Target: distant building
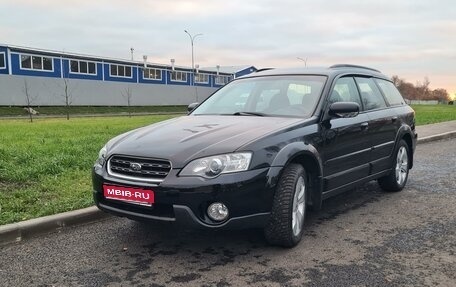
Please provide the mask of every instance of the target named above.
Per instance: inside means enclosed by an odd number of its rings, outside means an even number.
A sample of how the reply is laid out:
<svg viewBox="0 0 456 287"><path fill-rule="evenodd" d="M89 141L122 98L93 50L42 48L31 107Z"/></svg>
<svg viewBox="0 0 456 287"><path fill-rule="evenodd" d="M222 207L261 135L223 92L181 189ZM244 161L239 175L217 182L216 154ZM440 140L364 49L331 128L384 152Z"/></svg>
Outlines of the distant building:
<svg viewBox="0 0 456 287"><path fill-rule="evenodd" d="M125 106L126 102L125 94L128 89L132 92L131 105L184 105L194 102L201 102L217 89L236 77L256 71L256 67L221 67L195 70L194 75L191 68L187 67L108 58L106 57L93 56L0 44L0 106L25 106L25 97L24 90L27 85L32 101L32 106L42 106L65 105L64 92L66 86L71 96L73 105Z"/></svg>

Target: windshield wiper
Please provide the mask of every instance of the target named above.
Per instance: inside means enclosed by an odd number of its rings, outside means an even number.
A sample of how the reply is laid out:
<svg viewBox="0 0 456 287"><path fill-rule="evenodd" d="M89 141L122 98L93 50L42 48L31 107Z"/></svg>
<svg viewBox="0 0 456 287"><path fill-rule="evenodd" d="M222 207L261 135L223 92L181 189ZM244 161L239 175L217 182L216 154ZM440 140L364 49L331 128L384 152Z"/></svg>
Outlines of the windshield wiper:
<svg viewBox="0 0 456 287"><path fill-rule="evenodd" d="M246 112L241 111L233 113L233 115L238 116L266 116L266 114L257 112Z"/></svg>

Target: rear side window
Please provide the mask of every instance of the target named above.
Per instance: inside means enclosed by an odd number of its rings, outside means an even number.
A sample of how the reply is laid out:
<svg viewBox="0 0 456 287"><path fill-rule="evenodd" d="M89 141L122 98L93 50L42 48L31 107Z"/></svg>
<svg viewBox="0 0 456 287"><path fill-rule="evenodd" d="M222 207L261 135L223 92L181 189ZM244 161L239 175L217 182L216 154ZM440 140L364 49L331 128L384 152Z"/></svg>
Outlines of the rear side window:
<svg viewBox="0 0 456 287"><path fill-rule="evenodd" d="M361 99L363 102L364 110L371 110L378 109L386 107L386 103L380 91L377 86L371 78L364 78L356 77L356 82L358 86L360 93Z"/></svg>
<svg viewBox="0 0 456 287"><path fill-rule="evenodd" d="M375 79L381 90L385 96L388 102L391 106L399 105L403 105L404 101L400 93L394 85L394 84L388 81L380 79Z"/></svg>

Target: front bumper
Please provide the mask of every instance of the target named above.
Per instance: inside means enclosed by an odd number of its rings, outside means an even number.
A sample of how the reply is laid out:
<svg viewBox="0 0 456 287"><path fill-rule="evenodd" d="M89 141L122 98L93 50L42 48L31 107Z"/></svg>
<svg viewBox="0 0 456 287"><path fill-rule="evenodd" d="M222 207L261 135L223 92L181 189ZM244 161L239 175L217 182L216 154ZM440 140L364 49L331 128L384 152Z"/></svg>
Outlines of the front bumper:
<svg viewBox="0 0 456 287"><path fill-rule="evenodd" d="M196 177L177 177L179 170L172 170L162 183L157 185L149 183L131 181L113 177L107 174L105 168L98 168L94 167L92 175L94 192L94 200L98 208L109 213L130 218L136 220L173 222L194 228L199 227L213 229L237 229L257 227L264 227L268 221L272 205L276 183L281 167L271 167L230 174L224 174L212 179L207 179ZM106 199L103 195L103 183L111 185L118 185L130 187L140 187L154 190L155 195L155 204L151 207L138 205L115 200ZM214 202L222 202L229 208L229 216L227 220L222 222L215 222L208 217L206 211L208 206Z"/></svg>

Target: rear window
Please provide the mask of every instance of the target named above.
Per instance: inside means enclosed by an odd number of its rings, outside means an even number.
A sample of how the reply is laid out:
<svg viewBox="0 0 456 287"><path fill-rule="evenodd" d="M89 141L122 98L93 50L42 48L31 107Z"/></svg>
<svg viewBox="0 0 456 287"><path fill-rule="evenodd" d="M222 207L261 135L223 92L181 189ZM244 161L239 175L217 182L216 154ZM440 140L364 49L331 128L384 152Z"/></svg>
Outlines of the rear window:
<svg viewBox="0 0 456 287"><path fill-rule="evenodd" d="M402 97L400 93L394 85L394 84L388 81L380 79L375 79L381 90L385 96L388 102L391 106L399 105L403 105L404 103L403 97Z"/></svg>

